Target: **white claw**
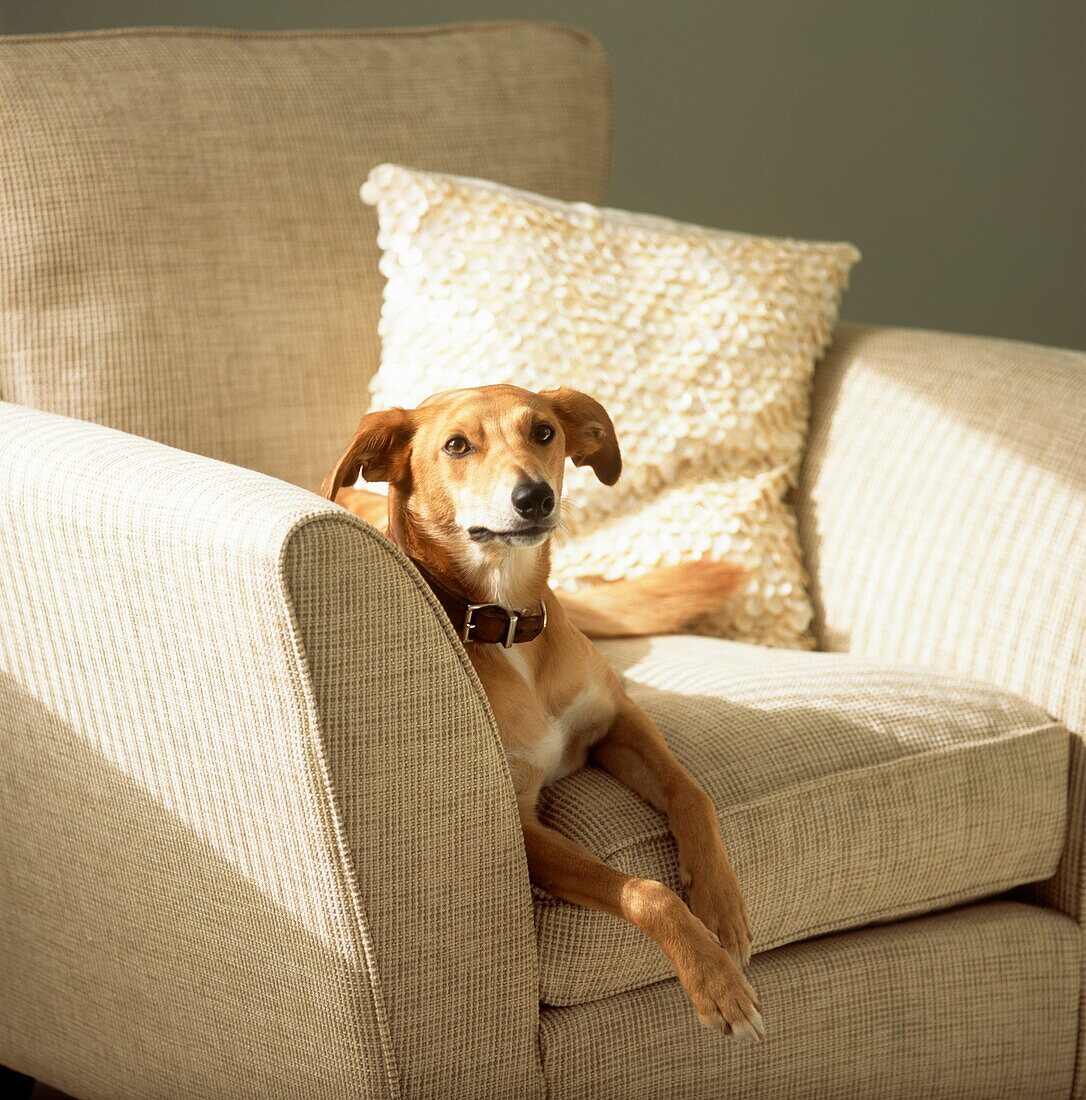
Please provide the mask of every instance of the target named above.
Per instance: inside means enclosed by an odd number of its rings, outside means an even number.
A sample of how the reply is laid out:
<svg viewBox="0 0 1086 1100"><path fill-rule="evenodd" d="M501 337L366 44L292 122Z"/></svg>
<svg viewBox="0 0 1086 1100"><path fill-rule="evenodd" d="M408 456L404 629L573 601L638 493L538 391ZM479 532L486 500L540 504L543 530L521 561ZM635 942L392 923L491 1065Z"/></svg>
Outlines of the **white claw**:
<svg viewBox="0 0 1086 1100"><path fill-rule="evenodd" d="M754 1042L764 1041L765 1035L764 1021L760 1012L755 1010L749 1020L737 1027L733 1027L733 1033L738 1037Z"/></svg>

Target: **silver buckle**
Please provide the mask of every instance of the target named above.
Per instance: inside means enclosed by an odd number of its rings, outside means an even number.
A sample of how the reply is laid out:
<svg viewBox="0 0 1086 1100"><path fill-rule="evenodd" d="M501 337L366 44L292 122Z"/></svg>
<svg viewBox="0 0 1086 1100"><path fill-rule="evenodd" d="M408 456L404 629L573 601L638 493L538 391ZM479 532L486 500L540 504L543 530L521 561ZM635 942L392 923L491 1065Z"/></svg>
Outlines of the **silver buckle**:
<svg viewBox="0 0 1086 1100"><path fill-rule="evenodd" d="M476 611L484 607L489 606L488 604L468 604L466 610L464 621L461 633L461 640L466 643L471 641L471 632L476 624L473 621L473 616Z"/></svg>
<svg viewBox="0 0 1086 1100"><path fill-rule="evenodd" d="M514 638L517 625L519 621L519 615L513 611L507 611L509 623L505 638L502 644L504 648L511 648L514 643Z"/></svg>

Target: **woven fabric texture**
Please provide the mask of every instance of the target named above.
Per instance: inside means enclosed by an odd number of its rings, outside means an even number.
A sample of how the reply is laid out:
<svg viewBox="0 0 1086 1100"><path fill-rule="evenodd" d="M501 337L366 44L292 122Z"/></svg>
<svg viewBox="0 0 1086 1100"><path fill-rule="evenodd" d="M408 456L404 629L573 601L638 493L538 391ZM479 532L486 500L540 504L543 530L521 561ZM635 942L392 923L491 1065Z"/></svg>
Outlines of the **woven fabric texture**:
<svg viewBox="0 0 1086 1100"><path fill-rule="evenodd" d="M605 405L615 424L623 455L623 476L616 486L602 485L588 466L567 472L561 508L562 537L553 546L552 581L564 590L646 573L682 561L708 557L740 563L749 573L733 597L691 626L692 631L778 646L810 647L811 608L793 514L783 497L796 480L807 422L813 365L830 341L841 295L859 253L852 245L789 240L724 232L616 210L559 202L492 183L386 165L373 169L361 194L378 208L383 271L388 277L381 316L382 364L371 384L375 407L415 406L438 391L507 382L536 391L567 386L590 393Z"/></svg>
<svg viewBox="0 0 1086 1100"><path fill-rule="evenodd" d="M833 349L817 370L810 441L797 500L802 540L813 575L817 633L824 648L928 665L985 679L1042 706L1080 736L1072 743L1070 813L1065 852L1057 875L1037 895L1077 918L1086 914L1083 840L1086 829L1086 631L1086 354L1008 342L894 329L842 326Z"/></svg>
<svg viewBox="0 0 1086 1100"><path fill-rule="evenodd" d="M358 199L358 188L374 164L392 158L430 168L481 175L564 198L600 201L604 194L610 154L610 85L606 58L595 40L577 30L537 24L490 24L404 31L256 33L196 30L123 31L0 40L0 317L0 398L105 424L316 488L368 401L367 383L378 362L379 276L375 216Z"/></svg>
<svg viewBox="0 0 1086 1100"><path fill-rule="evenodd" d="M655 719L681 763L702 782L717 807L720 826L749 904L755 952L824 933L946 907L1051 876L1063 843L1069 733L1038 708L980 682L841 655L781 652L708 638L674 637L608 642L600 648L625 675L630 696ZM543 1002L559 1005L585 1002L646 985L671 974L665 958L650 940L627 923L535 892ZM612 866L679 886L675 849L664 818L603 770L590 767L545 790L541 817L563 833L575 837Z"/></svg>
<svg viewBox="0 0 1086 1100"><path fill-rule="evenodd" d="M709 1096L764 1100L916 1100L1064 1100L1069 1095L1076 1042L1080 937L1077 925L1055 912L1007 902L996 902L881 928L841 934L759 955L751 964L752 979L764 1005L767 1041L757 1046L732 1043L699 1026L677 982L672 980L590 1005L546 1010L541 1017L544 1061L552 1100L623 1100L664 1096L678 1100L701 1100Z"/></svg>
<svg viewBox="0 0 1086 1100"><path fill-rule="evenodd" d="M0 1061L85 1097L532 1095L537 1087L535 937L521 839L503 755L481 690L432 595L395 548L361 522L300 488L103 428L4 403L0 407L0 714L1 735L0 866L4 904Z"/></svg>

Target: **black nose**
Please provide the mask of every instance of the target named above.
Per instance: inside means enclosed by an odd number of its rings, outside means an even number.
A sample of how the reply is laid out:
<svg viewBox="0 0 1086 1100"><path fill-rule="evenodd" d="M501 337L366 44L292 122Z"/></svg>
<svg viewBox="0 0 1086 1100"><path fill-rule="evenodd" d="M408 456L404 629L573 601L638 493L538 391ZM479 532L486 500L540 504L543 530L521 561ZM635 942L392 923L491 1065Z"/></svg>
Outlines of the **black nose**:
<svg viewBox="0 0 1086 1100"><path fill-rule="evenodd" d="M553 512L555 505L553 490L546 482L524 482L517 485L512 492L511 500L515 509L524 518L545 518Z"/></svg>

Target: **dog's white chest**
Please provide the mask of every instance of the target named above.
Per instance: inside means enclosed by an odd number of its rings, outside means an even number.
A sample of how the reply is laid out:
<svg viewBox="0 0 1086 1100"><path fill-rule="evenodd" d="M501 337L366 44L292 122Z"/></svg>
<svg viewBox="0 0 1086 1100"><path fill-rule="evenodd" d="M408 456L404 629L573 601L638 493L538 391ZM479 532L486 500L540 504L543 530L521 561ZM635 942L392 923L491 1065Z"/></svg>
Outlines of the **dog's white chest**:
<svg viewBox="0 0 1086 1100"><path fill-rule="evenodd" d="M590 682L580 690L561 712L544 716L545 727L541 736L537 736L529 747L507 750L507 755L525 762L542 773L544 786L552 783L580 767L584 761L582 754L571 755L566 751L575 735L588 728L600 725L613 714L614 704L609 694L598 684ZM532 686L531 671L527 660L513 648L504 652L512 666Z"/></svg>
<svg viewBox="0 0 1086 1100"><path fill-rule="evenodd" d="M571 731L567 724L561 718L546 718L546 733L535 742L530 750L524 750L522 755L536 768L543 773L543 785L554 781L572 769L562 767Z"/></svg>

